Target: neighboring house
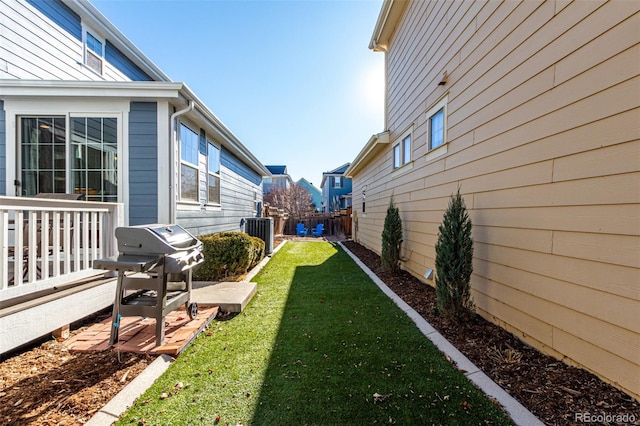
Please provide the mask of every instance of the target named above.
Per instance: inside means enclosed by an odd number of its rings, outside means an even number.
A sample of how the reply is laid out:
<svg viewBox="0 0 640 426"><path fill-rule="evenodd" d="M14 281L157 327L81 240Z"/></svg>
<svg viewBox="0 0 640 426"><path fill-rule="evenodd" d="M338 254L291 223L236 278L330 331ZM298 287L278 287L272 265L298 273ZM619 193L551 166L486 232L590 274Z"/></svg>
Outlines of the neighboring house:
<svg viewBox="0 0 640 426"><path fill-rule="evenodd" d="M322 196L322 211L327 213L336 212L351 205L352 181L350 177L346 177L344 173L351 164L347 163L335 169L324 173L321 184Z"/></svg>
<svg viewBox="0 0 640 426"><path fill-rule="evenodd" d="M266 167L272 175L263 177L263 194L265 195L272 191L273 189L278 188L282 188L287 189L291 187L293 183L292 179L287 172L287 167L283 165L267 165Z"/></svg>
<svg viewBox="0 0 640 426"><path fill-rule="evenodd" d="M316 212L321 212L322 206L322 195L321 191L310 182L304 178L300 178L296 183L308 191L311 195L311 202Z"/></svg>
<svg viewBox="0 0 640 426"><path fill-rule="evenodd" d="M173 82L89 2L77 0L0 0L0 303L0 308L13 306L13 315L0 315L0 353L112 304L115 292L114 280L82 283L77 280L105 272L91 269L92 259L114 253L113 236L114 226L154 223L178 223L196 235L240 229L241 218L255 216L262 199L262 178L270 172L184 83ZM44 244L52 243L50 252L42 255L28 244L27 232L34 239L36 226L46 228L51 221L51 232L36 232ZM70 296L31 304L29 308L17 309L14 305L37 295L59 292L62 288ZM27 198L41 193L68 193L86 196L85 202ZM84 232L74 232L71 224ZM22 277L23 265L29 268Z"/></svg>
<svg viewBox="0 0 640 426"><path fill-rule="evenodd" d="M344 174L353 178L355 239L380 254L385 211L392 196L403 220L403 268L424 280L426 270L433 269L438 228L450 196L460 188L473 222L474 253L473 296L478 312L544 352L592 371L637 398L640 394L640 150L638 124L640 120L640 3L628 1L596 2L536 2L401 1L385 0L369 48L386 54L386 131L372 136Z"/></svg>
<svg viewBox="0 0 640 426"><path fill-rule="evenodd" d="M33 196L41 192L85 193L88 200L120 202L125 205L125 223L130 225L160 222L179 223L196 235L238 229L241 218L255 215L257 205L262 199L261 181L269 172L257 159L184 83L174 83L104 17L94 6L85 1L0 0L2 21L0 60L0 118L0 159L0 195Z"/></svg>

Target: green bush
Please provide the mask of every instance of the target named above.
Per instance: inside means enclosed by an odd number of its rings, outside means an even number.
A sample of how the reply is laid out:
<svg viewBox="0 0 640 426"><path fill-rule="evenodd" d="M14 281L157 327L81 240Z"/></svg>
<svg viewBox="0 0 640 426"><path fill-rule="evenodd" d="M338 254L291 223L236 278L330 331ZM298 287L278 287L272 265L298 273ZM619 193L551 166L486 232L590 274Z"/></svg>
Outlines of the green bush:
<svg viewBox="0 0 640 426"><path fill-rule="evenodd" d="M473 241L471 236L472 224L467 212L459 187L457 194L451 196L448 207L444 214L443 221L439 228L439 233L435 248L436 254L435 264L436 268L436 284L437 310L444 315L451 316L458 320L463 320L469 317L474 310L474 304L471 298L470 278L473 270L472 262L473 256Z"/></svg>
<svg viewBox="0 0 640 426"><path fill-rule="evenodd" d="M394 206L393 199L392 197L386 214L382 236L382 249L381 262L384 270L392 272L396 272L400 269L399 265L400 257L400 252L402 240L402 222L399 213L399 209Z"/></svg>
<svg viewBox="0 0 640 426"><path fill-rule="evenodd" d="M264 258L265 254L265 243L262 239L258 237L250 236L252 244L252 248L251 252L250 263L248 270L252 269Z"/></svg>
<svg viewBox="0 0 640 426"><path fill-rule="evenodd" d="M264 257L264 242L260 239L241 232L224 232L222 233L205 235L198 237L203 244L204 262L194 268L193 273L193 280L198 281L216 281L225 278L238 276L244 274Z"/></svg>

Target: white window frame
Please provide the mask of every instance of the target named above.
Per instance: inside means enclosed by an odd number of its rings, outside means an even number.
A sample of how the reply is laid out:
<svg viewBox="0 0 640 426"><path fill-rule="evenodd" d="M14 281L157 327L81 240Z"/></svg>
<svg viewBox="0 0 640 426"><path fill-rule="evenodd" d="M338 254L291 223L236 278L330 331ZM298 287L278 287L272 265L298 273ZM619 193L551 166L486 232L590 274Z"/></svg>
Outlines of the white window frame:
<svg viewBox="0 0 640 426"><path fill-rule="evenodd" d="M123 116L121 112L70 112L63 109L40 109L42 110L24 111L17 112L9 111L17 124L15 136L16 140L15 148L16 162L16 169L12 170L16 173L16 179L22 182L22 154L21 150L22 128L22 120L29 118L53 117L58 118L64 118L65 124L65 175L66 179L65 190L66 193L75 193L72 176L74 170L72 164L72 145L71 122L73 118L111 118L116 119L116 151L114 155L116 163L116 167L115 174L117 182L116 194L117 202L121 202L128 197L128 188L126 187L124 169L129 166L123 158L124 144L123 128L124 128ZM84 108L77 108L78 111L84 110ZM94 169L103 172L105 169Z"/></svg>
<svg viewBox="0 0 640 426"><path fill-rule="evenodd" d="M412 163L412 144L413 126L411 126L401 134L401 136L397 138L395 143L393 144L392 153L392 164L393 170L396 170L402 168L407 165ZM408 153L408 159L407 156L407 151Z"/></svg>
<svg viewBox="0 0 640 426"><path fill-rule="evenodd" d="M200 154L199 149L199 133L193 130L191 126L184 122L180 122L178 127L179 129L179 139L180 143L179 146L180 164L179 181L179 199L181 203L199 204L200 194L199 182L200 178L199 157ZM182 158L182 151L183 137L182 130L183 126L195 134L198 139L198 144L196 144L196 163L192 163ZM196 177L195 179L196 187L195 191L197 199L183 198L182 177L182 167L185 166L194 169Z"/></svg>
<svg viewBox="0 0 640 426"><path fill-rule="evenodd" d="M83 65L87 68L99 75L104 75L105 56L106 40L95 31L92 28L83 26ZM90 35L101 43L101 51L98 56L98 53L88 47L88 34ZM97 58L100 62L100 70L97 70L88 64L89 54Z"/></svg>
<svg viewBox="0 0 640 426"><path fill-rule="evenodd" d="M427 144L428 152L432 151L437 150L443 146L446 146L448 142L447 139L447 110L448 96L444 96L434 105L428 110L426 114L427 122ZM442 143L434 148L432 145L432 118L441 111L442 109L443 116Z"/></svg>
<svg viewBox="0 0 640 426"><path fill-rule="evenodd" d="M217 207L221 205L221 175L220 171L221 165L221 147L215 143L210 139L207 138L207 192L206 190L207 198L207 204L213 206ZM210 146L211 146L218 150L218 172L216 173L209 171L209 152ZM217 178L218 188L218 200L213 201L210 199L209 188L209 181L213 178Z"/></svg>
<svg viewBox="0 0 640 426"><path fill-rule="evenodd" d="M338 189L342 188L341 180L341 176L334 176L333 179L333 188Z"/></svg>

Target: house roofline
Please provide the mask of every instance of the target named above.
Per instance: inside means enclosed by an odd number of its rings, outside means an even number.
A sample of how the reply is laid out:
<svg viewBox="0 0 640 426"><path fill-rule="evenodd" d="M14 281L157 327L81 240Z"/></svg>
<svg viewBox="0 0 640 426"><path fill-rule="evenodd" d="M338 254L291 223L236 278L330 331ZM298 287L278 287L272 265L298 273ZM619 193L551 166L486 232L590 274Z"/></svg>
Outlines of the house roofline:
<svg viewBox="0 0 640 426"><path fill-rule="evenodd" d="M88 25L96 24L94 30L104 32L106 37L111 43L128 57L134 59L137 65L154 80L167 81L173 81L162 70L113 24L92 4L88 1L74 0L62 0L66 6L80 15L82 20L87 22Z"/></svg>
<svg viewBox="0 0 640 426"><path fill-rule="evenodd" d="M215 124L215 130L220 130L219 134L224 138L227 143L226 147L233 153L247 160L247 164L263 177L273 176L270 172L239 139L184 83L182 87L182 92L186 94L188 99L193 100L198 111L207 119Z"/></svg>
<svg viewBox="0 0 640 426"><path fill-rule="evenodd" d="M324 171L322 175L321 188L324 187L327 177L332 176L345 176L344 172L339 172L337 171L347 166L347 169L344 170L348 170L350 163L348 162L330 171L325 172Z"/></svg>
<svg viewBox="0 0 640 426"><path fill-rule="evenodd" d="M130 99L144 101L167 99L173 104L179 107L188 105L190 100L194 102L196 111L202 116L204 122L212 123L211 128L221 137L223 146L238 157L261 176L272 176L268 170L247 148L237 137L184 83L143 81L127 82L86 81L36 80L0 80L0 99L17 98L82 98L87 97L94 98L98 96L103 98Z"/></svg>
<svg viewBox="0 0 640 426"><path fill-rule="evenodd" d="M376 155L389 144L390 140L389 135L389 131L385 131L380 133L372 135L367 143L359 153L344 173L345 176L351 178L356 174Z"/></svg>
<svg viewBox="0 0 640 426"><path fill-rule="evenodd" d="M323 172L323 175L328 174L326 175L335 174L343 174L343 172L339 172L337 171L347 166L348 166L351 164L348 162L332 170L325 172Z"/></svg>
<svg viewBox="0 0 640 426"><path fill-rule="evenodd" d="M390 39L395 31L397 24L401 17L403 12L409 1L407 0L384 0L376 25L369 44L369 49L376 51L387 51Z"/></svg>

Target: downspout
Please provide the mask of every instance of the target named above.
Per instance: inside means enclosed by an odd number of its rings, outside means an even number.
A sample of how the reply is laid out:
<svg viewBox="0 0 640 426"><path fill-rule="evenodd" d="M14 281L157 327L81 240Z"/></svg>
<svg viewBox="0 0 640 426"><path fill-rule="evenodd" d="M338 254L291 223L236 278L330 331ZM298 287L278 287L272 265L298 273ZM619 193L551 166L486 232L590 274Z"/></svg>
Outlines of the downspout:
<svg viewBox="0 0 640 426"><path fill-rule="evenodd" d="M174 155L178 142L176 124L176 120L178 116L185 114L193 110L195 105L194 101L190 100L187 107L172 114L170 119L171 137L171 142L169 149L169 155L171 176L170 181L170 197L171 201L170 206L170 223L175 223L176 217L177 193L177 183L175 180L176 172Z"/></svg>

